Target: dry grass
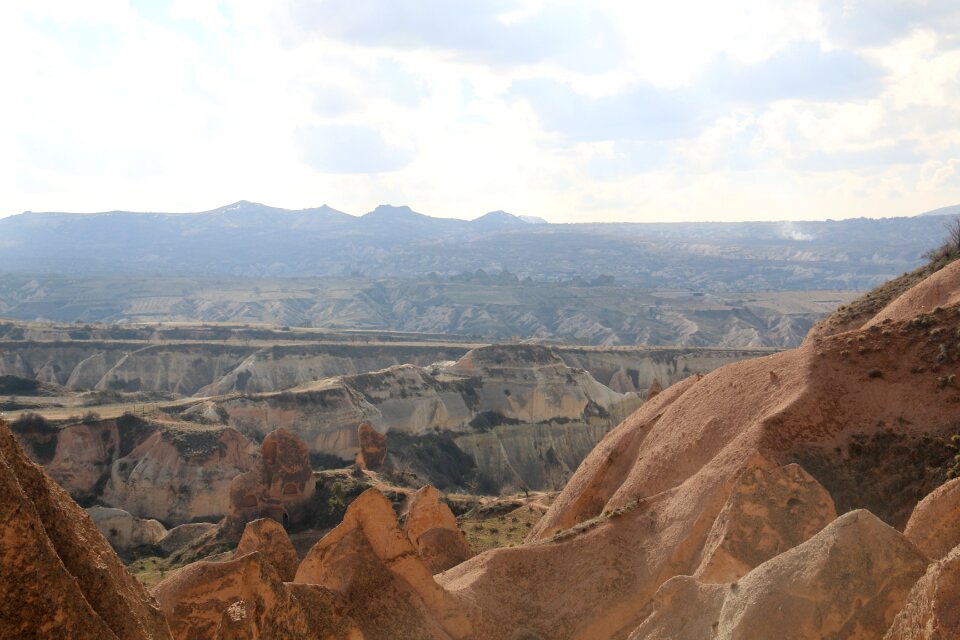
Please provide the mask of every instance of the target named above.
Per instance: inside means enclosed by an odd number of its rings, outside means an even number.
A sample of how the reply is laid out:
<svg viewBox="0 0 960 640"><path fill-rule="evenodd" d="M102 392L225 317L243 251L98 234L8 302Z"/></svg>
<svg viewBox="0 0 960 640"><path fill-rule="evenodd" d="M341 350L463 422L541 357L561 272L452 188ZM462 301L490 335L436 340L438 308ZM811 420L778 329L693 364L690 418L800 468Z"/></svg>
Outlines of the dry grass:
<svg viewBox="0 0 960 640"><path fill-rule="evenodd" d="M541 511L529 506L521 506L508 513L483 519L474 519L466 515L458 521L459 527L466 535L468 541L474 553L478 553L495 548L521 545L533 527L543 515Z"/></svg>

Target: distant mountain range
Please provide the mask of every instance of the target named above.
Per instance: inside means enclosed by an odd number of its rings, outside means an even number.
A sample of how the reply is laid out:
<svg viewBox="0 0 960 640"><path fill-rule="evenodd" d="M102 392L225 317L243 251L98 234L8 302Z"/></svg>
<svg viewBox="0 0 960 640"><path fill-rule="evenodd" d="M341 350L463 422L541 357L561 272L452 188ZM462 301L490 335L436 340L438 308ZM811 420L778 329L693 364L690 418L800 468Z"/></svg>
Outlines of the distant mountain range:
<svg viewBox="0 0 960 640"><path fill-rule="evenodd" d="M719 292L772 290L865 289L920 264L923 252L940 244L944 235L942 216L960 206L913 217L800 222L550 224L543 220L495 210L471 221L431 217L402 206L382 205L360 217L325 206L300 210L290 210L242 201L210 211L195 213L26 213L0 219L0 273L143 276L445 278L467 273L508 271L522 279L557 282L579 278L589 281L599 277L632 287L671 288Z"/></svg>

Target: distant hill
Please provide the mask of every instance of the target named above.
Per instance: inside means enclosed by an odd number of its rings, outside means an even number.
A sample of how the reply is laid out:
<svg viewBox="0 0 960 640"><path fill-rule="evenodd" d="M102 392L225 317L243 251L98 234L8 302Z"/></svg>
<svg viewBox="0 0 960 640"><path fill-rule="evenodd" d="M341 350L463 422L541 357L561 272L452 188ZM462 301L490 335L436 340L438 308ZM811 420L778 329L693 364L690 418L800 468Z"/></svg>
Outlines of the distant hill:
<svg viewBox="0 0 960 640"><path fill-rule="evenodd" d="M865 289L918 266L925 251L942 243L944 232L941 218L931 215L884 219L794 222L599 224L549 224L542 220L495 210L471 221L427 216L405 206L383 205L360 217L325 206L293 211L242 200L210 211L191 213L25 213L0 219L0 273L127 276L286 277L445 278L467 273L509 271L521 280L560 282L579 278L586 283L597 279L635 287L723 292L772 290Z"/></svg>
<svg viewBox="0 0 960 640"><path fill-rule="evenodd" d="M956 215L960 215L960 204L944 207L918 214L920 216L937 216Z"/></svg>

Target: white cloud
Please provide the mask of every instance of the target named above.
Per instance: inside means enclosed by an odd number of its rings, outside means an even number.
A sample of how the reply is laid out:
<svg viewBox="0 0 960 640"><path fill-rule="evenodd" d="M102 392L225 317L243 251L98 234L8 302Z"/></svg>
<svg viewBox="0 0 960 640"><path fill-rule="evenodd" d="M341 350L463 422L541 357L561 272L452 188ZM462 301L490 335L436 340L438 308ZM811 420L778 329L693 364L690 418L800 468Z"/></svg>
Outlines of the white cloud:
<svg viewBox="0 0 960 640"><path fill-rule="evenodd" d="M0 216L31 210L202 210L243 198L294 208L327 203L359 214L384 201L406 203L426 213L470 217L495 208L557 220L790 219L912 213L960 201L960 49L950 47L960 31L958 12L950 2L872 4L782 0L682 0L656 4L615 1L431 0L431 12L411 0L288 2L177 0L167 3L114 0L91 3L44 0L0 5L0 76L6 99L0 103Z"/></svg>

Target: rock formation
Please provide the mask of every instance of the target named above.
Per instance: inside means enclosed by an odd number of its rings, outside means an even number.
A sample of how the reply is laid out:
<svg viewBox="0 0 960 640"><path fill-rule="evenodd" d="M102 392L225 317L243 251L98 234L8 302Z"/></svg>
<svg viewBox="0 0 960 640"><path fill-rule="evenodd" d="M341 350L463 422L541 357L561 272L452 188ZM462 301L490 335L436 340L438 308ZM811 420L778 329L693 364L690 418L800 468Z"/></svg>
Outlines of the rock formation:
<svg viewBox="0 0 960 640"><path fill-rule="evenodd" d="M916 506L904 530L904 534L924 553L933 561L944 557L960 543L960 478L956 478L944 484L928 495Z"/></svg>
<svg viewBox="0 0 960 640"><path fill-rule="evenodd" d="M42 460L48 473L76 500L87 500L97 497L110 474L114 461L127 455L156 431L157 427L130 414L116 419L93 421L63 426L58 432L52 460Z"/></svg>
<svg viewBox="0 0 960 640"><path fill-rule="evenodd" d="M172 555L189 546L202 537L215 529L218 525L211 523L187 523L168 530L166 534L158 543L166 556Z"/></svg>
<svg viewBox="0 0 960 640"><path fill-rule="evenodd" d="M930 276L895 299L864 325L868 327L891 321L905 321L924 314L929 314L939 307L951 306L960 303L960 261L955 261Z"/></svg>
<svg viewBox="0 0 960 640"><path fill-rule="evenodd" d="M108 541L115 550L128 550L143 545L159 544L168 532L158 520L138 518L121 509L96 506L86 510L88 514L100 532Z"/></svg>
<svg viewBox="0 0 960 640"><path fill-rule="evenodd" d="M271 518L283 524L300 522L306 517L316 485L311 466L308 447L297 437L285 429L277 429L266 436L260 448L260 455L252 469L233 478L229 490L230 512L231 520L241 523L264 517Z"/></svg>
<svg viewBox="0 0 960 640"><path fill-rule="evenodd" d="M153 592L169 624L174 638L180 640L212 640L241 637L260 638L290 638L309 637L306 617L295 597L290 594L273 565L258 551L231 560L222 562L201 561L188 565L166 578L154 588Z"/></svg>
<svg viewBox="0 0 960 640"><path fill-rule="evenodd" d="M960 389L938 383L956 369L957 341L947 342L948 359L942 359L939 336L953 336L960 330L960 309L955 305L927 316L810 339L798 349L723 367L709 374L672 385L640 408L597 445L531 534L532 546L491 550L438 575L437 581L456 598L476 605L483 615L472 620L479 637L510 638L503 630L523 624L525 632L545 638L625 637L647 617L652 596L670 576L697 574L704 560L702 553L744 470L755 467L758 456L776 466L798 463L829 492L839 512L866 507L889 524L902 528L916 503L938 484L952 453L935 439L954 433ZM521 617L515 604L534 591L552 596L524 606ZM817 503L817 490L800 488ZM766 549L762 555L788 550L777 547Z"/></svg>
<svg viewBox="0 0 960 640"><path fill-rule="evenodd" d="M457 526L456 519L448 506L440 500L439 492L433 487L428 485L420 489L411 497L402 523L402 527L414 548L430 571L435 574L446 570L468 559L472 554L464 535Z"/></svg>
<svg viewBox="0 0 960 640"><path fill-rule="evenodd" d="M283 527L273 519L263 518L247 523L233 557L236 558L256 551L260 553L263 560L270 562L277 571L283 582L293 581L299 563L299 559L293 546Z"/></svg>
<svg viewBox="0 0 960 640"><path fill-rule="evenodd" d="M356 464L362 469L375 471L380 469L384 464L387 453L387 444L385 436L376 431L369 423L364 422L359 425L357 432L357 436L359 444L359 450L356 456Z"/></svg>
<svg viewBox="0 0 960 640"><path fill-rule="evenodd" d="M166 622L145 590L126 570L85 512L72 501L69 496L24 455L6 426L0 421L0 566L0 638L41 639L55 637L84 639L163 640L170 637Z"/></svg>
<svg viewBox="0 0 960 640"><path fill-rule="evenodd" d="M620 394L597 382L587 371L567 366L550 348L522 345L474 348L456 362L443 362L427 367L401 365L370 373L319 380L284 392L225 398L217 403L228 423L247 435L258 436L271 426L284 427L304 440L313 452L346 460L355 460L361 447L357 424L368 423L376 433L398 440L401 447L391 447L391 457L430 483L443 487L464 487L463 483L478 476L492 490L511 487L548 488L561 486L598 439L641 402L636 394ZM417 455L401 446L408 443L443 449L438 456ZM439 464L451 460L451 454L466 461L459 465ZM461 467L452 474L445 466ZM213 414L209 407L198 413Z"/></svg>
<svg viewBox="0 0 960 640"><path fill-rule="evenodd" d="M837 515L831 498L827 491L797 464L768 469L761 466L745 469L735 483L725 504L715 520L706 540L695 576L703 582L718 583L733 582L761 563L806 541L834 520Z"/></svg>
<svg viewBox="0 0 960 640"><path fill-rule="evenodd" d="M105 503L122 508L137 516L155 518L171 526L199 519L218 519L230 512L230 486L234 477L253 468L257 446L232 428L200 428L194 425L163 426L126 456L115 461L102 497Z"/></svg>
<svg viewBox="0 0 960 640"><path fill-rule="evenodd" d="M883 640L947 640L960 637L960 609L957 604L960 600L960 546L943 558L929 566L926 573L913 588L907 598L906 603L899 613L885 636Z"/></svg>
<svg viewBox="0 0 960 640"><path fill-rule="evenodd" d="M667 581L653 598L653 613L629 636L630 640L730 640L742 638L764 638L780 633L794 640L868 640L882 637L896 616L912 586L923 573L926 562L922 555L900 534L868 512L861 510L845 514L808 541L760 565L736 582L722 585L703 585L691 577L679 576Z"/></svg>
<svg viewBox="0 0 960 640"><path fill-rule="evenodd" d="M296 574L295 582L325 588L340 595L349 605L346 613L365 638L466 638L471 636L471 626L460 605L434 581L430 571L416 553L407 536L399 527L390 502L375 489L369 489L350 505L342 522L315 545L303 560Z"/></svg>

